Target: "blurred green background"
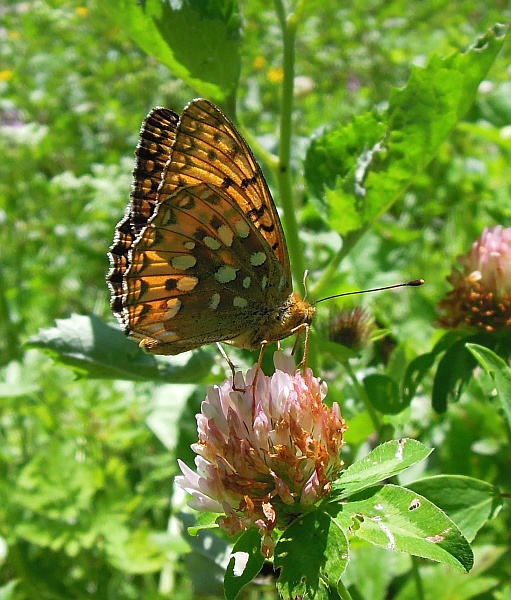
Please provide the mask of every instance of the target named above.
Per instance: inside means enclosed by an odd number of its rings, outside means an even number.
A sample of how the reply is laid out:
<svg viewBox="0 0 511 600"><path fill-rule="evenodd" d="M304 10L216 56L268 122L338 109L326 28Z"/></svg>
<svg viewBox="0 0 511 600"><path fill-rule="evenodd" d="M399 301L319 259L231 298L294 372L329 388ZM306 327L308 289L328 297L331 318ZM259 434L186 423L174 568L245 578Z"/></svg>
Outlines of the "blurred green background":
<svg viewBox="0 0 511 600"><path fill-rule="evenodd" d="M105 278L108 267L107 250L128 201L134 156L141 121L152 107L160 104L178 111L199 92L141 49L122 24L129 2L7 2L0 9L0 242L2 261L0 281L0 401L0 533L4 541L1 598L190 598L205 593L221 596L220 552L190 551L169 515L176 456L189 458L195 429L194 414L205 390L192 386L81 378L40 350L24 345L41 328L52 328L57 320L92 313L114 325ZM485 226L510 223L511 85L510 45L508 39L481 85L470 110L406 192L361 240L342 264L338 278L343 291L422 277L428 284L422 288L359 300L374 311L380 325L391 330L391 349L398 348L388 372L430 350L442 333L434 327L436 305L450 287L445 280L458 254L466 252ZM292 158L295 204L312 284L316 282L341 244L338 234L327 228L304 183L304 159L311 139L330 126L347 124L363 112L386 107L393 87L404 87L414 65L425 66L433 55L463 51L496 22L508 22L511 12L507 1L373 1L345 4L330 0L307 1L297 35ZM441 416L430 410L431 379L427 380L410 409L387 420L397 435L411 435L436 448L427 472L466 474L509 488L510 459L507 433L498 412L477 385ZM282 37L273 5L255 0L242 5L239 46L240 78L221 102L228 109L236 96L238 122L251 143L269 152L277 152L282 75ZM509 555L509 509L482 530L476 542L476 572L462 579L429 565L424 571L431 598L447 598L448 583L470 581L469 589L450 598L511 598ZM363 566L372 568L370 581L358 581L360 598L406 598L410 559L368 547L355 548L348 581L366 577ZM363 453L374 429L337 363L322 372L350 425L348 459ZM212 348L205 353L215 368L201 382L220 380L225 366ZM273 191L276 182L261 150L261 162ZM327 328L327 307L314 325L321 331ZM241 361L256 360L245 353L233 354Z"/></svg>

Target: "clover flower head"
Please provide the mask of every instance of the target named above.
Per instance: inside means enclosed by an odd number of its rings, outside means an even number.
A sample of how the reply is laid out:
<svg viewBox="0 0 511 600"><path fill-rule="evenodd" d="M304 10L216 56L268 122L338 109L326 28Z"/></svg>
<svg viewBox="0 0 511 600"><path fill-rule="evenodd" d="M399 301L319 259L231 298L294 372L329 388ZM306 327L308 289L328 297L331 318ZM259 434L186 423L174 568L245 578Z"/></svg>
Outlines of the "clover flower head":
<svg viewBox="0 0 511 600"><path fill-rule="evenodd" d="M294 361L278 350L274 356L276 370L273 376L265 376L258 365L249 370L245 377L239 372L219 386L210 386L197 418L199 441L191 447L197 455L195 460L196 472L179 460L182 476L176 477L176 484L193 495L189 506L198 510L222 513L216 522L232 536L253 526L258 527L261 537L261 551L267 558L273 554L274 540L272 533L276 527L283 529L290 521L327 494L343 463L339 453L344 443L343 435L347 428L336 402L330 409L323 401L328 387L308 369L303 373L295 368Z"/></svg>
<svg viewBox="0 0 511 600"><path fill-rule="evenodd" d="M481 236L473 244L470 252L457 258L463 269L454 268L447 279L454 287L438 305L438 309L441 314L437 322L442 326L448 328L456 328L462 326L486 330L491 332L511 327L511 229L500 226L485 228Z"/></svg>

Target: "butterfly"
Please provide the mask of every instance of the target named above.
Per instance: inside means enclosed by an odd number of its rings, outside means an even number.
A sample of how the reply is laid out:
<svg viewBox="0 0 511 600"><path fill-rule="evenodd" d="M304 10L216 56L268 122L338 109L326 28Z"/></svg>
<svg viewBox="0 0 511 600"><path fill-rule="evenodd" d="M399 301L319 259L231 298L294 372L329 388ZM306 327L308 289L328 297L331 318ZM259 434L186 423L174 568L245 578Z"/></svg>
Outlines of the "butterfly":
<svg viewBox="0 0 511 600"><path fill-rule="evenodd" d="M230 120L212 103L204 99L196 99L189 103L180 115L166 108L155 107L143 122L137 147L131 198L124 217L117 225L113 243L109 250L110 269L107 278L111 294L111 307L126 334L137 340L146 351L156 354L173 355L215 342L226 342L241 348L256 349L289 336L310 325L316 308L293 292L289 257L283 230L277 210L260 167L247 143Z"/></svg>

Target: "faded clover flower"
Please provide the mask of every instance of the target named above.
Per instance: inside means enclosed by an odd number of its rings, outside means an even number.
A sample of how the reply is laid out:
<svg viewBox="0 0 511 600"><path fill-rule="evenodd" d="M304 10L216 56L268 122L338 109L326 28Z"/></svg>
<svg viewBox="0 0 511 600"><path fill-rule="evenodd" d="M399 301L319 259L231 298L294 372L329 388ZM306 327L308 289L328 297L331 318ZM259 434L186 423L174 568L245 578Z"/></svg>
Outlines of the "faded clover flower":
<svg viewBox="0 0 511 600"><path fill-rule="evenodd" d="M343 435L347 428L336 402L331 408L323 403L328 387L308 369L303 373L295 368L294 360L277 351L274 356L276 371L273 376L266 376L257 365L249 370L244 379L240 372L236 373L233 386L232 377L221 385L210 387L197 418L199 441L191 447L198 455L195 459L196 473L180 460L179 464L183 475L176 478L176 484L193 496L189 505L198 510L223 513L216 521L231 536L256 525L261 533L261 552L267 558L272 556L275 543L272 533L275 528L283 529L296 516L303 512L330 491L331 485L343 464L339 454L344 442Z"/></svg>
<svg viewBox="0 0 511 600"><path fill-rule="evenodd" d="M438 320L439 325L446 328L456 328L463 325L491 332L511 327L511 228L504 229L501 225L484 229L482 235L473 244L470 253L456 257L464 271L454 268L447 279L454 287L438 305L438 309L441 314Z"/></svg>

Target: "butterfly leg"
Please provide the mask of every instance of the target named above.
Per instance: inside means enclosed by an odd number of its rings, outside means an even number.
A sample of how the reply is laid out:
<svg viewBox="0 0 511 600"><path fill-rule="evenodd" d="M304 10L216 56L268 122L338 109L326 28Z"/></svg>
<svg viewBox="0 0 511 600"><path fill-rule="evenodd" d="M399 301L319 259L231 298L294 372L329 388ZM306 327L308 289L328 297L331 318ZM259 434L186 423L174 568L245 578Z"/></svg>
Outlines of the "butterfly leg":
<svg viewBox="0 0 511 600"><path fill-rule="evenodd" d="M255 411L256 397L255 399L256 391L256 386L258 377L262 367L262 363L267 345L268 345L268 341L264 340L261 343L261 347L259 357L257 362L255 375L252 384L253 396L252 415L252 419L254 420L255 415Z"/></svg>
<svg viewBox="0 0 511 600"><path fill-rule="evenodd" d="M234 382L236 371L236 369L234 363L232 362L220 343L216 342L217 346L220 352L227 363L230 369L232 374L233 386L234 386ZM238 391L242 391L240 390L235 390ZM235 389L234 387L232 388Z"/></svg>
<svg viewBox="0 0 511 600"><path fill-rule="evenodd" d="M299 336L302 330L306 331L305 332L304 347L302 360L300 362L299 366L304 369L306 368L308 353L309 342L310 330L310 325L307 323L302 323L292 330L291 334L296 334L295 342L292 351L292 355L294 355L297 349L298 344Z"/></svg>
<svg viewBox="0 0 511 600"><path fill-rule="evenodd" d="M260 370L261 372L261 367L265 352L265 350L268 344L268 341L264 340L261 343L261 347L259 356L258 361L256 366L256 370L252 385L254 393L254 400L255 398L255 392L257 380Z"/></svg>

